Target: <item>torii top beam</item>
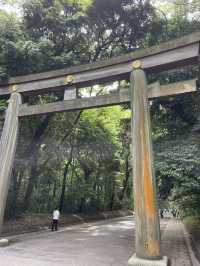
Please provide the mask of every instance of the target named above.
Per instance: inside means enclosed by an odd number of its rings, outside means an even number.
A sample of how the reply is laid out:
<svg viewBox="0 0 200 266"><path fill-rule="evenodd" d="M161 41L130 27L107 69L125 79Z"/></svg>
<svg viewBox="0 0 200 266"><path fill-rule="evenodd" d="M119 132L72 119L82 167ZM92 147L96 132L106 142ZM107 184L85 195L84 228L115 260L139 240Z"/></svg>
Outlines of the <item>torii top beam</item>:
<svg viewBox="0 0 200 266"><path fill-rule="evenodd" d="M28 94L33 93L38 94L42 91L47 92L54 90L62 89L73 85L78 88L104 82L129 78L132 68L132 61L139 59L142 63L142 68L151 73L152 71L159 72L168 69L172 69L180 66L182 67L191 64L197 64L199 58L200 36L200 32L192 34L149 48L138 50L134 52L118 57L113 58L109 60L98 61L98 62L80 66L75 66L65 69L17 77L10 79L7 84L0 86L0 96L4 96L8 95L14 91L17 91L23 94Z"/></svg>

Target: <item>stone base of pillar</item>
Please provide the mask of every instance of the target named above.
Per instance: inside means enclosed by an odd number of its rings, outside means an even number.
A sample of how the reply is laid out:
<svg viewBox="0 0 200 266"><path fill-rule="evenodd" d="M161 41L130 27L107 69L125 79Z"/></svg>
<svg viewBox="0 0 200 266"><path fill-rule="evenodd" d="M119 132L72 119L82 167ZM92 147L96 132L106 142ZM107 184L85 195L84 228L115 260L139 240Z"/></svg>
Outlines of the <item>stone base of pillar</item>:
<svg viewBox="0 0 200 266"><path fill-rule="evenodd" d="M7 239L1 239L0 237L0 247L4 247L9 245L9 240Z"/></svg>
<svg viewBox="0 0 200 266"><path fill-rule="evenodd" d="M129 260L128 263L129 266L167 266L168 264L168 258L164 256L161 260L151 260L143 259L136 257L135 253Z"/></svg>

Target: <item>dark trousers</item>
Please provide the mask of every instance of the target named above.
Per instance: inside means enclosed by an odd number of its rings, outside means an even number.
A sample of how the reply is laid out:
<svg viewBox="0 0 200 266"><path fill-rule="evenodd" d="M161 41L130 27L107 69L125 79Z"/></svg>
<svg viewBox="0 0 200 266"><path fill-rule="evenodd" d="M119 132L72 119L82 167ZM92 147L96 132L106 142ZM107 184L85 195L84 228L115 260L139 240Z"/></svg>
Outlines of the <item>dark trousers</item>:
<svg viewBox="0 0 200 266"><path fill-rule="evenodd" d="M52 224L52 228L51 228L53 232L54 230L57 231L58 229L58 220L53 219Z"/></svg>

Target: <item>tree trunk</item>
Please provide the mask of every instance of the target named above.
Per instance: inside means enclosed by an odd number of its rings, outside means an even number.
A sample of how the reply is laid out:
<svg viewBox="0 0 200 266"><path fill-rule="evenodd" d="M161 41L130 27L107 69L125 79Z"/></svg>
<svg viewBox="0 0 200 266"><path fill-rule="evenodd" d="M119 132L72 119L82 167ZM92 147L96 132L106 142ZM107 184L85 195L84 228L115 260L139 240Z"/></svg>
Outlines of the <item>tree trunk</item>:
<svg viewBox="0 0 200 266"><path fill-rule="evenodd" d="M53 198L57 197L56 196L57 186L57 182L55 178L53 188Z"/></svg>
<svg viewBox="0 0 200 266"><path fill-rule="evenodd" d="M29 146L27 150L25 151L24 156L31 154L31 156L30 160L31 166L30 175L27 187L22 206L23 211L25 211L29 208L34 187L37 182L39 175L39 173L37 169L38 166L37 165L39 153L39 149L42 142L42 137L49 123L52 116L53 115L48 115L44 117L43 120L40 125L37 129Z"/></svg>
<svg viewBox="0 0 200 266"><path fill-rule="evenodd" d="M13 181L14 181L13 190L11 196L11 201L10 205L11 213L12 217L15 217L18 212L17 210L19 207L19 202L18 198L21 187L22 180L23 178L24 172L21 168L18 172L13 175L14 176Z"/></svg>
<svg viewBox="0 0 200 266"><path fill-rule="evenodd" d="M85 198L83 197L81 197L81 200L79 208L79 213L82 213L84 211L85 207Z"/></svg>
<svg viewBox="0 0 200 266"><path fill-rule="evenodd" d="M60 198L59 203L59 208L60 212L62 212L64 203L65 195L66 185L68 172L72 159L71 157L70 159L65 166L64 172L63 175L62 186Z"/></svg>
<svg viewBox="0 0 200 266"><path fill-rule="evenodd" d="M121 195L120 200L123 201L127 187L128 187L128 182L130 174L129 173L129 155L128 153L125 159L125 178L123 182L123 187Z"/></svg>
<svg viewBox="0 0 200 266"><path fill-rule="evenodd" d="M35 163L35 164L31 166L29 182L28 181L28 185L27 187L25 196L23 202L23 208L22 206L23 211L29 210L28 209L30 205L33 192L34 191L34 187L37 182L37 181L39 174L37 171L36 166L37 168L36 164L37 166L37 159Z"/></svg>

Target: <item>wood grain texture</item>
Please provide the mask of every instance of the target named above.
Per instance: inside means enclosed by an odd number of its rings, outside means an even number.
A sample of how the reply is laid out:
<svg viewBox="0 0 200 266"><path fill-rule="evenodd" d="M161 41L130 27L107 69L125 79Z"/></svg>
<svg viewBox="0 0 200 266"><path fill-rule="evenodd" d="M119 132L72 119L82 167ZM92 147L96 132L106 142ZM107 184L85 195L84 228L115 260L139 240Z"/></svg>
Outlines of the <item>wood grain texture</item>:
<svg viewBox="0 0 200 266"><path fill-rule="evenodd" d="M40 105L27 106L26 104L21 105L19 113L19 117L39 115L56 112L64 112L94 108L100 107L104 107L113 105L129 103L131 100L130 93L130 89L120 89L119 91L114 93L96 97L76 99L67 100L58 102ZM174 83L167 85L160 86L158 82L148 86L148 98L151 99L159 97L163 97L171 95L193 92L197 90L196 79L190 80L182 82ZM75 97L75 91L72 96L70 93L70 97ZM66 96L69 97L69 95Z"/></svg>
<svg viewBox="0 0 200 266"><path fill-rule="evenodd" d="M133 176L134 198L134 204L136 227L136 255L138 258L154 260L157 259L161 259L160 234L160 229L157 204L156 193L155 174L154 174L152 149L151 132L149 108L146 76L143 70L138 69L133 71L131 75L131 89L132 123L133 163Z"/></svg>
<svg viewBox="0 0 200 266"><path fill-rule="evenodd" d="M129 102L130 97L129 92L127 89L123 94L115 93L114 93L110 95L105 95L96 97L84 98L79 98L79 99L63 101L52 103L41 105L34 105L32 106L22 105L20 109L19 115L20 117L37 115L50 113L55 112L71 111L88 109L93 108L108 106Z"/></svg>
<svg viewBox="0 0 200 266"><path fill-rule="evenodd" d="M9 101L9 105L7 110L2 134L0 142L0 234L2 227L3 221L5 208L9 185L12 168L17 144L17 140L19 127L19 122L18 115L19 107L21 103L21 97L19 93L13 93Z"/></svg>
<svg viewBox="0 0 200 266"><path fill-rule="evenodd" d="M143 69L150 71L161 71L167 69L172 69L179 66L183 67L185 65L198 63L199 49L200 33L196 33L188 36L146 49L136 51L132 53L105 61L101 61L87 65L71 67L71 68L36 74L13 78L10 79L7 85L0 86L0 96L7 95L11 93L12 88L11 84L17 84L17 91L24 94L31 93L38 93L57 90L62 90L68 86L69 86L66 82L67 75L73 75L75 80L69 85L74 85L78 88L115 80L125 79L129 79L130 73L132 69L132 62L137 59L141 60Z"/></svg>
<svg viewBox="0 0 200 266"><path fill-rule="evenodd" d="M191 80L183 81L169 84L165 85L160 85L158 82L148 86L148 98L151 99L161 97L170 96L187 93L193 92L197 91L197 79L193 79Z"/></svg>
<svg viewBox="0 0 200 266"><path fill-rule="evenodd" d="M69 88L65 90L64 95L64 100L70 100L78 98L77 97L77 91L76 87L72 86L73 87L69 87Z"/></svg>

